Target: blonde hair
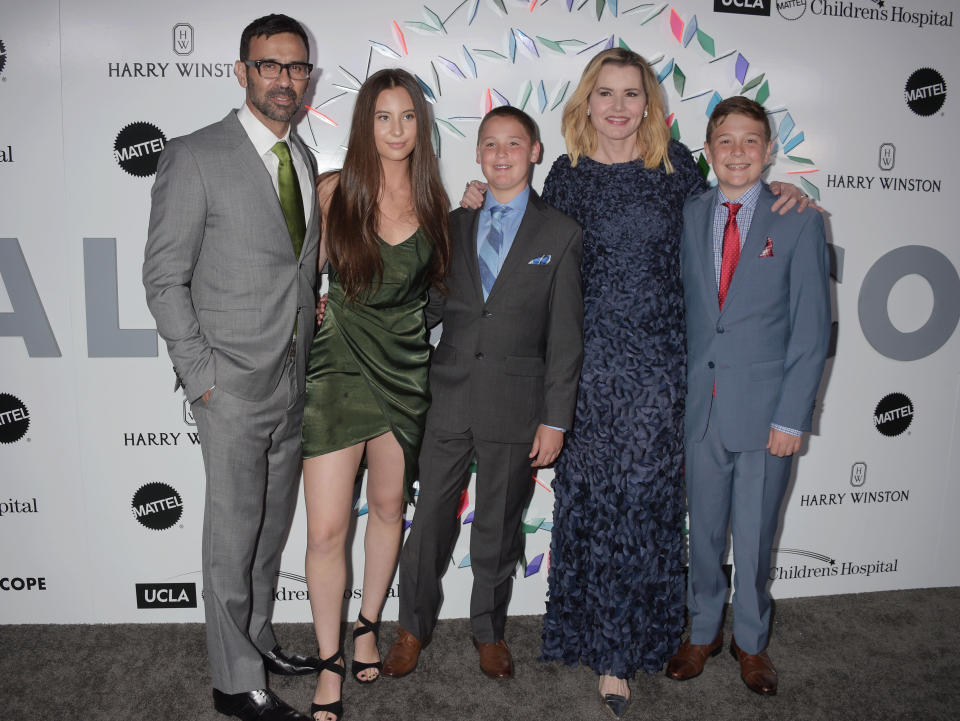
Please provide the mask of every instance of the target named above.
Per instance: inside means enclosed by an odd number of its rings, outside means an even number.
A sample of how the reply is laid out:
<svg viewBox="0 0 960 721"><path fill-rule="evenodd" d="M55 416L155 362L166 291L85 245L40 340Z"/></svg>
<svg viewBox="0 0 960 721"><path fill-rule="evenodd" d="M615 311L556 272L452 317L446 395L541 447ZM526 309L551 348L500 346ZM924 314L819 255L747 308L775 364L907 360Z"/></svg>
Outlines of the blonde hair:
<svg viewBox="0 0 960 721"><path fill-rule="evenodd" d="M668 155L670 132L666 125L664 104L655 75L643 57L632 51L620 47L600 52L586 66L576 89L564 109L562 118L561 127L571 165L575 167L581 155L589 155L596 150L598 142L597 132L587 114L589 97L595 86L602 67L609 64L625 67L636 67L640 72L647 103L647 117L643 118L637 132L636 143L646 168L656 168L663 164L668 175L674 171Z"/></svg>

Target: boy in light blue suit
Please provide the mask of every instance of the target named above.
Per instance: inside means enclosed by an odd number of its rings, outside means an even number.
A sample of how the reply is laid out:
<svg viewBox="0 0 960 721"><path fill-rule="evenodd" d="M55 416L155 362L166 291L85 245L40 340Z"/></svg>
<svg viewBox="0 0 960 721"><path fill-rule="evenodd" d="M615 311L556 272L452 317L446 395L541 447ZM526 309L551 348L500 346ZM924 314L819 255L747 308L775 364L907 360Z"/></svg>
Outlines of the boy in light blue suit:
<svg viewBox="0 0 960 721"><path fill-rule="evenodd" d="M740 664L741 678L751 690L764 695L776 694L777 676L766 650L770 620L770 599L767 586L772 544L793 459L810 424L828 347L831 320L828 286L829 263L822 218L815 210L780 216L769 211L775 197L759 179L772 149L770 126L762 106L738 95L718 103L707 126L706 155L718 179L718 187L686 202L681 249L687 328L686 479L690 526L688 605L692 633L668 664L667 675L681 681L700 674L708 657L722 650L722 612L728 586L723 569L728 524L731 520L735 572L731 652Z"/></svg>

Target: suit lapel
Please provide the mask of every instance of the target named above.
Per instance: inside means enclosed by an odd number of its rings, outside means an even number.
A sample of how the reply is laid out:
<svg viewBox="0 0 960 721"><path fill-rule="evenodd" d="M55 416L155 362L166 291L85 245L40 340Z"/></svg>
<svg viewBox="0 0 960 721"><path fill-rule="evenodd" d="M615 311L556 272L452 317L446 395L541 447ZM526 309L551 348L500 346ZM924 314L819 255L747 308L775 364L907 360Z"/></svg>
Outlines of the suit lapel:
<svg viewBox="0 0 960 721"><path fill-rule="evenodd" d="M744 278L755 272L758 265L761 261L759 257L763 249L767 230L770 226L773 213L770 208L775 199L773 195L764 187L760 192L751 222L748 235L743 244L740 256L724 304L725 309L736 297L739 290L746 282Z"/></svg>
<svg viewBox="0 0 960 721"><path fill-rule="evenodd" d="M293 252L293 244L287 229L285 217L272 179L256 149L236 115L236 111L231 111L223 122L226 130L234 143L236 161L240 167L238 172L256 186L258 194L262 195L269 210L272 222L280 226L275 233L270 233L271 237L285 243Z"/></svg>
<svg viewBox="0 0 960 721"><path fill-rule="evenodd" d="M535 192L531 189L524 214L510 249L497 276L488 299L488 303L496 295L499 288L506 284L509 276L525 263L524 258L529 258L529 247L540 227L541 201Z"/></svg>
<svg viewBox="0 0 960 721"><path fill-rule="evenodd" d="M301 259L306 254L308 245L318 241L317 225L318 219L318 202L316 198L316 193L315 182L311 185L314 196L311 203L311 213L306 219L306 229L304 241L301 248ZM306 161L308 172L313 169L309 160L309 150L303 142L295 132L291 130L291 138L293 142L304 157ZM298 177L298 182L302 187L305 180Z"/></svg>
<svg viewBox="0 0 960 721"><path fill-rule="evenodd" d="M484 301L479 269L478 250L478 240L477 236L480 210L472 210L461 215L460 220L461 224L460 235L463 240L463 250L462 255L467 266L468 274L471 280L471 284L481 306Z"/></svg>
<svg viewBox="0 0 960 721"><path fill-rule="evenodd" d="M693 254L696 258L705 295L705 303L711 318L715 320L719 316L718 289L715 270L713 246L713 215L716 198L716 190L710 190L699 197L695 202L693 218L694 231L690 236L696 244Z"/></svg>

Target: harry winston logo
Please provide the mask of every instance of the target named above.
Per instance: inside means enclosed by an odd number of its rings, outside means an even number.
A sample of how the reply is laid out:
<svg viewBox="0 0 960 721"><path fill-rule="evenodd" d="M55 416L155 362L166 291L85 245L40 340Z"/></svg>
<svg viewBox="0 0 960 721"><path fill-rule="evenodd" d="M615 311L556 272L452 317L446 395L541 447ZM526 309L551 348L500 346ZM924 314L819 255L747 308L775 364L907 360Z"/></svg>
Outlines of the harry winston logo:
<svg viewBox="0 0 960 721"><path fill-rule="evenodd" d="M866 480L867 466L866 462L855 462L852 466L851 471L850 484L854 487L858 487L863 486Z"/></svg>
<svg viewBox="0 0 960 721"><path fill-rule="evenodd" d="M192 409L188 400L183 400L183 419L185 424L191 426L197 426L196 421L192 412Z"/></svg>
<svg viewBox="0 0 960 721"><path fill-rule="evenodd" d="M173 28L173 49L176 54L183 56L191 54L194 49L194 29L189 23L177 23Z"/></svg>
<svg viewBox="0 0 960 721"><path fill-rule="evenodd" d="M880 145L879 152L879 168L885 171L889 171L894 168L896 151L895 146L891 143L884 142Z"/></svg>

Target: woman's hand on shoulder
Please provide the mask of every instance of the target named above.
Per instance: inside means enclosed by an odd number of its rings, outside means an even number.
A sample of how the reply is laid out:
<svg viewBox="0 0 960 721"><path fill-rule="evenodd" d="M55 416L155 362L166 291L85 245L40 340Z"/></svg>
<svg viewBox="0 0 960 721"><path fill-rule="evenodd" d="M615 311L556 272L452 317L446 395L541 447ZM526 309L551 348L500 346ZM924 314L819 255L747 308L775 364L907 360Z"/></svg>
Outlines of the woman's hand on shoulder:
<svg viewBox="0 0 960 721"><path fill-rule="evenodd" d="M467 184L462 198L460 202L461 207L469 209L479 209L483 205L485 193L488 187L487 184L477 180L470 180Z"/></svg>
<svg viewBox="0 0 960 721"><path fill-rule="evenodd" d="M770 210L784 216L795 205L797 212L803 212L809 205L821 213L826 214L825 210L816 203L814 199L805 193L796 185L779 181L771 181L769 185L771 192L778 197Z"/></svg>

